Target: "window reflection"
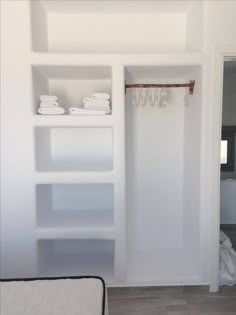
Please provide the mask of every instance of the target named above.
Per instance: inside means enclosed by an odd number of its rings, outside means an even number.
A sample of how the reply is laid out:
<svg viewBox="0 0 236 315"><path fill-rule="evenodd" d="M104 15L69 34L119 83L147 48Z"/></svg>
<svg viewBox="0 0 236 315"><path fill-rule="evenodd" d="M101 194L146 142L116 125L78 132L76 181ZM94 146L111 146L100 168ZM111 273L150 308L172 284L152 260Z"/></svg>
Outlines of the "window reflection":
<svg viewBox="0 0 236 315"><path fill-rule="evenodd" d="M226 140L221 140L221 164L227 164L228 159L227 155L228 149L228 141Z"/></svg>

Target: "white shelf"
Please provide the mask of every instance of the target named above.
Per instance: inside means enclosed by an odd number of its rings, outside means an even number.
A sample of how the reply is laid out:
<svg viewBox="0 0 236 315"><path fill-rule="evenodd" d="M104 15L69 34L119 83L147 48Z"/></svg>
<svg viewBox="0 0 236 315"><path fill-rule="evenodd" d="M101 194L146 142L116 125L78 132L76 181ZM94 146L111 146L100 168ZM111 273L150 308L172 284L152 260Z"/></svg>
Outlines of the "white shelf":
<svg viewBox="0 0 236 315"><path fill-rule="evenodd" d="M144 65L142 66L148 65L152 66L157 65L175 66L176 65L199 65L207 63L207 55L202 52L165 53L152 53L136 54L132 53L126 54L96 54L96 59L94 54L85 54L71 53L73 54L42 52L35 52L31 54L31 64L39 65L58 66L84 66L82 65L91 66L91 65L98 66L110 65L111 66L117 64L117 58L119 59L119 63L125 65Z"/></svg>
<svg viewBox="0 0 236 315"><path fill-rule="evenodd" d="M110 161L106 160L108 161L93 161L90 165L90 161L83 161L83 163L78 163L78 161L55 161L47 163L47 165L42 167L40 166L36 169L40 172L61 172L61 173L73 171L71 172L78 172L82 173L83 172L87 173L91 171L92 172L104 172L109 171L112 169L113 165Z"/></svg>
<svg viewBox="0 0 236 315"><path fill-rule="evenodd" d="M38 221L38 227L51 228L61 227L64 228L69 228L69 227L73 228L77 227L82 228L105 227L105 228L113 226L114 219L113 216L113 211L109 210L88 210L90 211L83 210L77 211L65 210L63 211L52 211L48 213L45 217Z"/></svg>
<svg viewBox="0 0 236 315"><path fill-rule="evenodd" d="M70 183L68 184L77 183L114 183L115 181L115 172L113 171L109 171L107 172L34 172L33 175L33 179L35 184L40 183L48 184L55 183Z"/></svg>
<svg viewBox="0 0 236 315"><path fill-rule="evenodd" d="M111 115L86 115L88 116L83 115L79 115L77 116L73 115L51 116L36 115L32 117L32 122L34 126L43 126L47 127L54 126L64 126L75 127L73 126L82 127L112 127L113 123L113 116Z"/></svg>
<svg viewBox="0 0 236 315"><path fill-rule="evenodd" d="M38 273L40 277L55 276L70 276L95 275L103 277L107 281L113 280L114 260L114 241L110 240L77 240L73 239L63 240L44 240L38 241Z"/></svg>
<svg viewBox="0 0 236 315"><path fill-rule="evenodd" d="M77 240L84 239L115 239L115 235L116 235L115 231L114 226L106 227L108 226L90 227L85 227L87 226L81 227L76 227L70 226L68 227L64 226L62 227L38 227L35 232L36 239L40 240L47 239L51 240L64 239L79 239ZM53 221L53 224L60 223L61 222L57 222ZM48 222L49 224L52 222Z"/></svg>

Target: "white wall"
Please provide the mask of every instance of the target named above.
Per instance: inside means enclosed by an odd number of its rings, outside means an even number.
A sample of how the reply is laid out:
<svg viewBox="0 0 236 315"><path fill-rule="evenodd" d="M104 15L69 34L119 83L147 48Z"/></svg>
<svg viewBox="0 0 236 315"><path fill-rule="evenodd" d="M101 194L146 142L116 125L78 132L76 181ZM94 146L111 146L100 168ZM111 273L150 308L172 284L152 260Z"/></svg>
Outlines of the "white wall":
<svg viewBox="0 0 236 315"><path fill-rule="evenodd" d="M201 147L202 141L201 137L202 119L202 110L203 106L202 101L202 91L203 87L202 82L202 77L203 73L201 68L196 68L184 79L187 81L194 78L196 83L193 95L188 97L188 103L184 111L184 156L183 179L183 210L184 244L185 252L188 253L188 257L190 257L191 265L195 272L201 279L202 282L205 277L205 271L202 263L206 258L201 257L202 245L201 246L202 233L204 226L202 225L203 215L201 207Z"/></svg>
<svg viewBox="0 0 236 315"><path fill-rule="evenodd" d="M1 6L1 98L2 103L1 114L1 127L3 131L1 135L1 244L1 275L5 277L35 276L36 244L33 236L35 221L35 212L31 210L35 208L34 188L32 175L34 163L34 145L31 121L31 101L32 97L31 80L31 70L29 62L30 54L30 9L27 1L2 1Z"/></svg>
<svg viewBox="0 0 236 315"><path fill-rule="evenodd" d="M202 0L201 2L197 1L192 1L188 3L191 4L188 9L186 23L186 50L191 52L201 51L203 44L204 23L204 19L203 10L204 3Z"/></svg>
<svg viewBox="0 0 236 315"><path fill-rule="evenodd" d="M234 0L228 1L230 0L222 1L212 0L214 1L206 1L205 6L205 17L204 21L205 25L204 39L205 49L208 53L212 54L212 47L227 47L231 46L235 44L235 34L234 32L236 23L235 19L236 3Z"/></svg>
<svg viewBox="0 0 236 315"><path fill-rule="evenodd" d="M31 36L32 50L41 52L42 51L47 51L48 49L48 31L47 33L48 25L48 21L46 12L43 6L40 1L34 1L33 5L31 5L31 28L32 26Z"/></svg>
<svg viewBox="0 0 236 315"><path fill-rule="evenodd" d="M184 123L184 114L183 95L181 91L172 91L172 99L166 109L148 107L144 108L137 108L131 104L131 98L127 96L126 103L126 144L127 166L127 188L128 238L128 248L129 266L128 273L129 281L145 281L145 279L152 281L156 280L160 281L173 279L173 272L178 277L180 265L172 265L172 272L164 273L166 267L163 263L165 260L170 266L171 262L167 258L170 253L177 259L177 255L173 253L173 249L180 250L183 243L183 153L184 145L183 141ZM167 228L172 232L167 234Z"/></svg>

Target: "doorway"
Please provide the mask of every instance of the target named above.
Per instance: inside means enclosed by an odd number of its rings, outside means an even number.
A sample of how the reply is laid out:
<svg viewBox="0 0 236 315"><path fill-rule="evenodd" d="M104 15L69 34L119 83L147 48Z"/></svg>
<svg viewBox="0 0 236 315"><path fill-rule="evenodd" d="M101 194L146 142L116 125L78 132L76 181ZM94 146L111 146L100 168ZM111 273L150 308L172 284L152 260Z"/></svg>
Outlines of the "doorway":
<svg viewBox="0 0 236 315"><path fill-rule="evenodd" d="M222 127L223 91L224 66L226 62L232 61L236 61L236 46L226 46L219 48L220 47L215 48L214 58L212 58L211 67L212 70L211 75L210 93L208 94L211 101L210 110L206 111L206 116L207 122L205 127L207 132L203 133L209 136L206 142L206 149L202 152L208 156L207 170L208 174L205 178L206 182L203 186L206 193L204 201L205 208L209 209L210 216L209 229L209 275L209 288L210 292L217 292L219 289L219 256L220 252L219 248L220 232L220 200L221 168L221 145ZM209 123L210 121L211 128L209 129ZM210 180L207 182L208 176Z"/></svg>
<svg viewBox="0 0 236 315"><path fill-rule="evenodd" d="M220 160L221 164L220 181L220 249L219 253L220 257L219 276L220 285L236 285L236 251L235 253L236 245L236 58L225 58L223 72L223 86L222 109L221 149L221 153Z"/></svg>

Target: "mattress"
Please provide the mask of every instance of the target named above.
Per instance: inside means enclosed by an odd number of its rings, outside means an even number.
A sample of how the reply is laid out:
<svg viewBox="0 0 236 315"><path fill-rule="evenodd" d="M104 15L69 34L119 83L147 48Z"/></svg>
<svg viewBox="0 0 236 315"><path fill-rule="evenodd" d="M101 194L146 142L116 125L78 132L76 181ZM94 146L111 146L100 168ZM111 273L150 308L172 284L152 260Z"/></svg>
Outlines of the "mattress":
<svg viewBox="0 0 236 315"><path fill-rule="evenodd" d="M0 284L1 288L1 315L105 315L106 297L106 293L105 284L102 278L98 277L72 277L70 278L54 278L15 280L1 280Z"/></svg>

